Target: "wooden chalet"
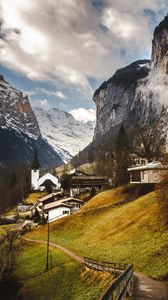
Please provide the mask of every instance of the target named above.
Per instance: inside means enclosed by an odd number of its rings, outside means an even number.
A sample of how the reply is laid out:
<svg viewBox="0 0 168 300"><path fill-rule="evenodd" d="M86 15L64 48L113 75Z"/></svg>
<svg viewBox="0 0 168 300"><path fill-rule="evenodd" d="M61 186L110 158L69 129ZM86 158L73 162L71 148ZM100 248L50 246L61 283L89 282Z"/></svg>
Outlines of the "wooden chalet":
<svg viewBox="0 0 168 300"><path fill-rule="evenodd" d="M93 189L96 190L102 190L102 188L109 185L109 182L107 178L106 177L89 175L85 173L77 171L77 172L72 175L71 182L70 195L73 197L83 192L90 191Z"/></svg>

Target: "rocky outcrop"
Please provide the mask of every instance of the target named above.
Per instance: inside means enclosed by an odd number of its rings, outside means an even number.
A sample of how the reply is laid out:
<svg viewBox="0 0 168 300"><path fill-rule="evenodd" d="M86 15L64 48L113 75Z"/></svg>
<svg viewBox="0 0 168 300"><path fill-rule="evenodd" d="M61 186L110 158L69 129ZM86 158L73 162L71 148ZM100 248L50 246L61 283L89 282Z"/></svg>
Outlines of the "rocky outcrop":
<svg viewBox="0 0 168 300"><path fill-rule="evenodd" d="M96 125L94 137L95 138L106 133L109 129L120 124L122 122L126 120L130 112L134 105L135 95L138 83L138 82L147 77L150 69L150 61L146 60L141 60L143 61L138 61L122 69L117 71L108 81L103 83L95 93L93 99L96 105L96 115L97 113L96 121Z"/></svg>
<svg viewBox="0 0 168 300"><path fill-rule="evenodd" d="M0 126L4 128L13 128L17 130L19 130L26 134L27 134L32 137L35 138L41 137L41 135L38 123L34 113L30 105L30 103L28 97L23 95L22 91L21 91L10 86L8 82L7 83L1 75L0 86Z"/></svg>
<svg viewBox="0 0 168 300"><path fill-rule="evenodd" d="M159 68L164 74L168 74L168 16L166 16L162 22L157 26L154 32L154 37L152 43L152 61L154 65L154 67Z"/></svg>
<svg viewBox="0 0 168 300"><path fill-rule="evenodd" d="M31 107L28 97L23 95L21 91L10 86L10 84L4 80L3 76L0 76L0 139L1 143L0 152L0 164L11 165L11 164L15 165L23 163L31 163L33 153L35 148L37 148L38 153L41 166L46 167L55 166L61 164L63 161L59 155L47 141L43 139L39 127L36 117Z"/></svg>
<svg viewBox="0 0 168 300"><path fill-rule="evenodd" d="M123 121L127 127L134 127L137 121L141 123L148 121L148 123L152 125L153 120L164 110L163 118L162 118L161 123L163 127L163 132L166 136L168 116L166 110L168 106L168 94L167 90L168 80L167 74L168 62L168 16L164 19L155 30L154 34L151 61L147 60L143 60L137 61L124 68L119 70L107 81L106 81L95 91L93 99L96 105L97 115L96 126L94 135L94 139L100 138L102 136L112 129L118 128Z"/></svg>

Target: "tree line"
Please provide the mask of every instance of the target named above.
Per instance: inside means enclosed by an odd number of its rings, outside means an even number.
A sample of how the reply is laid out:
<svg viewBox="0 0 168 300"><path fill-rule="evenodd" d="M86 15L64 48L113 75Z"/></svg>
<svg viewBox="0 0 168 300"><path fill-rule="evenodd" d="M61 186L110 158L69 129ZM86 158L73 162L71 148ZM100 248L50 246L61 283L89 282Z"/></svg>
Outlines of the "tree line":
<svg viewBox="0 0 168 300"><path fill-rule="evenodd" d="M8 166L2 167L0 169L0 214L5 214L6 210L7 210L13 207L18 203L23 201L26 198L30 191L30 167L26 165L21 165L16 167L12 166Z"/></svg>

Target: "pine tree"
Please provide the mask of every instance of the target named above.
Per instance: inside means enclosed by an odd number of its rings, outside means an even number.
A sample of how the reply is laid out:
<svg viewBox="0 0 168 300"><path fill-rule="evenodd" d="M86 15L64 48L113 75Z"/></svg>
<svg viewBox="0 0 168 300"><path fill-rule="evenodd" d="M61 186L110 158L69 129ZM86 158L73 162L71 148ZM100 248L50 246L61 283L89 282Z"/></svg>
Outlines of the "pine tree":
<svg viewBox="0 0 168 300"><path fill-rule="evenodd" d="M115 185L119 186L124 184L128 183L129 179L129 175L127 169L128 168L130 163L130 159L129 154L130 154L128 138L127 137L123 123L122 123L118 134L116 146L115 151L116 169L116 179Z"/></svg>

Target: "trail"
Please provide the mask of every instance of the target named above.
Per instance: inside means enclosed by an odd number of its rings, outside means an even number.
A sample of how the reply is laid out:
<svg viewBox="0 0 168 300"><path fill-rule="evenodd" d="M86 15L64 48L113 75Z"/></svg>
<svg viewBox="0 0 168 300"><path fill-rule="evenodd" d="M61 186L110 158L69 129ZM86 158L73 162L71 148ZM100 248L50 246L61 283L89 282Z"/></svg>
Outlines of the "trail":
<svg viewBox="0 0 168 300"><path fill-rule="evenodd" d="M157 280L154 280L143 274L135 272L136 280L135 291L134 296L135 300L146 300L150 299L155 300L168 300L168 286L165 282Z"/></svg>
<svg viewBox="0 0 168 300"><path fill-rule="evenodd" d="M85 263L84 262L84 258L83 258L79 256L73 252L62 246L55 243L50 242L50 246L51 246L60 250L67 254L67 255L71 257L75 260L79 262ZM46 241L38 240L31 239L27 238L22 238L26 241L32 242L40 244L47 244L47 242Z"/></svg>
<svg viewBox="0 0 168 300"><path fill-rule="evenodd" d="M156 280L154 280L145 275L140 273L134 272L134 276L136 277L136 282L134 294L134 300L168 300L168 286L165 282ZM84 263L84 258L81 257L73 252L62 246L58 244L50 242L50 246L51 246L58 249L62 251L71 257L76 261ZM45 244L48 242L41 240L37 240L26 238L22 238L26 241L32 242L40 244Z"/></svg>

